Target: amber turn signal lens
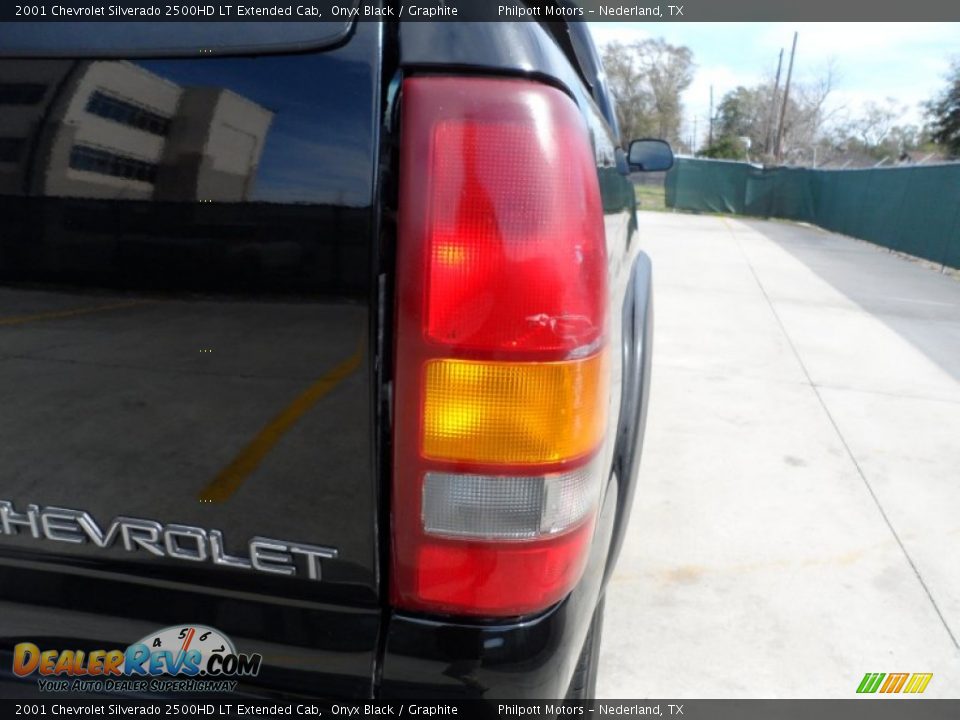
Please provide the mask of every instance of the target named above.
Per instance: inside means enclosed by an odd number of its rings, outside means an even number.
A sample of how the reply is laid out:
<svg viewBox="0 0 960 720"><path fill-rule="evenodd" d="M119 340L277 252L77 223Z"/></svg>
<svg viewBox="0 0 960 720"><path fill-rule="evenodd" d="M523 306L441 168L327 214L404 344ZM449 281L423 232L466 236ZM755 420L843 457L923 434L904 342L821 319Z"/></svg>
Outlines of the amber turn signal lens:
<svg viewBox="0 0 960 720"><path fill-rule="evenodd" d="M556 362L492 362L440 359L428 361L425 368L425 399L422 449L424 457L484 463L537 464L575 459L595 450L604 435L606 410L605 354L601 353L585 359Z"/></svg>

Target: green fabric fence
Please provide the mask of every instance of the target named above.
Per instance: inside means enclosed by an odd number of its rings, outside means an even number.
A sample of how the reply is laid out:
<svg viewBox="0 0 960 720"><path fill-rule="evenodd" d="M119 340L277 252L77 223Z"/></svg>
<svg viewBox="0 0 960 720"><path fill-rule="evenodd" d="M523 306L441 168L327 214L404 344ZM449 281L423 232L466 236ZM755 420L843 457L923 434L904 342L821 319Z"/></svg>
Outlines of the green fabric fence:
<svg viewBox="0 0 960 720"><path fill-rule="evenodd" d="M666 205L676 209L781 218L802 221L952 267L960 269L960 164L855 170L818 170L802 168L762 168L745 163L685 158L679 158L666 178Z"/></svg>

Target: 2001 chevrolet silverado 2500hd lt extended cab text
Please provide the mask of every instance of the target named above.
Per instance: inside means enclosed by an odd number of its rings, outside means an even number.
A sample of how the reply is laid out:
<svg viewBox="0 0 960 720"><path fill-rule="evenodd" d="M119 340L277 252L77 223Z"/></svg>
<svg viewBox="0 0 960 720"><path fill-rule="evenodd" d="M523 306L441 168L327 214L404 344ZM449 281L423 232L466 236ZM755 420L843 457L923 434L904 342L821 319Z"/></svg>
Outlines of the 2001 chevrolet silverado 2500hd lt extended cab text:
<svg viewBox="0 0 960 720"><path fill-rule="evenodd" d="M652 323L650 260L639 250L631 170L667 169L673 160L667 145L645 139L622 151L613 106L585 23L317 23L11 25L1 30L0 91L0 695L28 697L58 659L120 675L123 647L156 650L163 670L184 657L188 667L235 649L239 659L214 658L249 696L562 698L590 696L595 675L604 588L618 554L634 491L646 409ZM70 648L74 659L40 655L48 648Z"/></svg>

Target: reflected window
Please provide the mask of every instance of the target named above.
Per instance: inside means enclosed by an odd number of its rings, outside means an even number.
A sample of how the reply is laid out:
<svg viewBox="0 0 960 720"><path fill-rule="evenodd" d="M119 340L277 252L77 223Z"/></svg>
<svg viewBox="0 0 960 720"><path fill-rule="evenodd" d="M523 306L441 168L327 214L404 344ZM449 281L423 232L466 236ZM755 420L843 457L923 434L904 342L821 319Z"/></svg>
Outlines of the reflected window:
<svg viewBox="0 0 960 720"><path fill-rule="evenodd" d="M20 161L25 143L25 138L6 138L0 137L0 162L15 163Z"/></svg>
<svg viewBox="0 0 960 720"><path fill-rule="evenodd" d="M34 105L42 101L46 92L47 86L41 83L20 82L16 83L0 83L0 105Z"/></svg>
<svg viewBox="0 0 960 720"><path fill-rule="evenodd" d="M144 182L152 184L156 182L157 165L149 162L86 145L74 145L71 151L70 165L72 169Z"/></svg>
<svg viewBox="0 0 960 720"><path fill-rule="evenodd" d="M159 136L168 135L171 119L137 104L112 96L98 90L91 95L86 106L86 111L94 115L126 125Z"/></svg>

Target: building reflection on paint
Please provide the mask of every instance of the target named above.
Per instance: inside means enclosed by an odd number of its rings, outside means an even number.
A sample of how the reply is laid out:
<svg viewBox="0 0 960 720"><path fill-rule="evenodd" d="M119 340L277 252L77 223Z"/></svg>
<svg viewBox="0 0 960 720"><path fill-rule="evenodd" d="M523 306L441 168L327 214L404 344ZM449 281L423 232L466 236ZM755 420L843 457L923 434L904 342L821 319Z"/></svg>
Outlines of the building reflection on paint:
<svg viewBox="0 0 960 720"><path fill-rule="evenodd" d="M365 298L369 282L369 215L370 152L341 132L333 143L328 124L369 108L350 105L351 96L330 86L324 92L286 87L274 73L250 74L248 61L198 60L190 61L34 60L0 59L0 214L5 230L0 236L0 281L147 290L178 290L239 294L259 292ZM291 67L283 58L269 58L259 66ZM362 124L348 129L367 142Z"/></svg>
<svg viewBox="0 0 960 720"><path fill-rule="evenodd" d="M0 67L0 193L120 199L247 201L274 113L226 88L181 86L130 62L49 60L45 61L6 61Z"/></svg>

